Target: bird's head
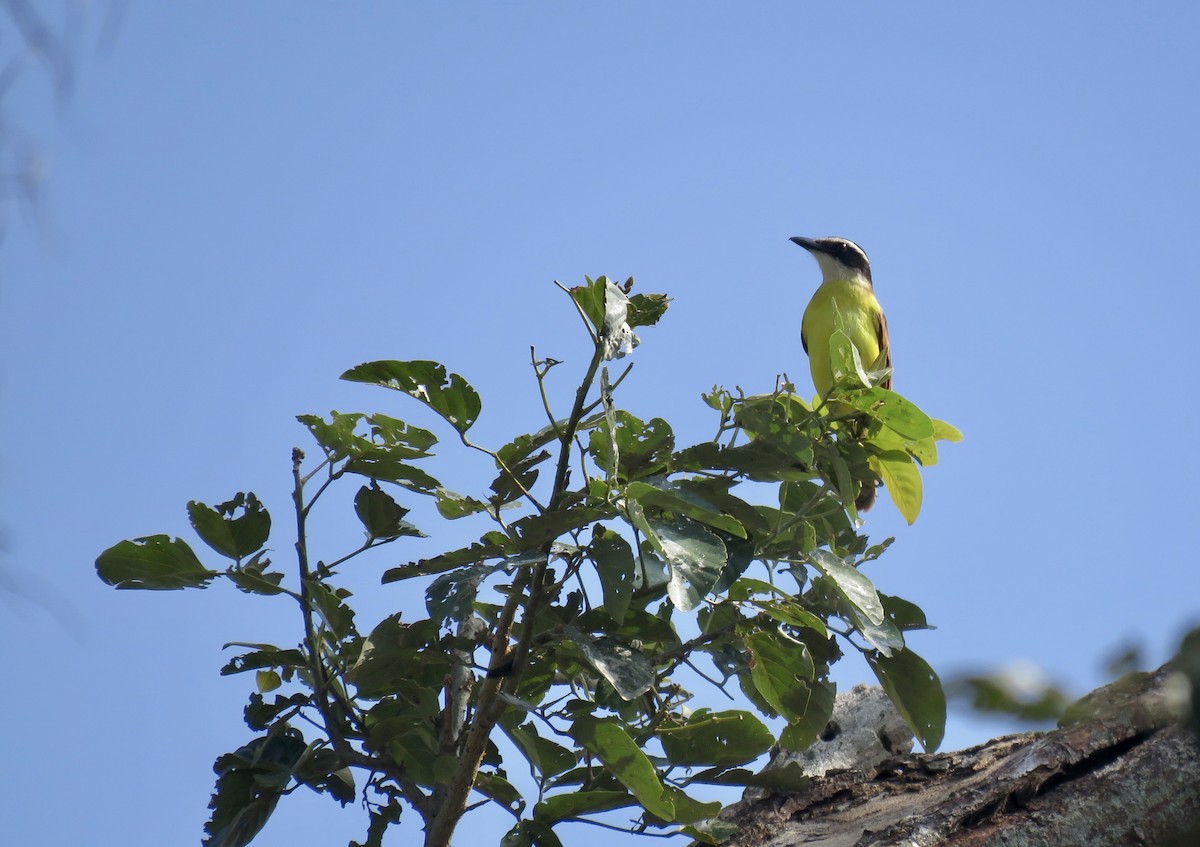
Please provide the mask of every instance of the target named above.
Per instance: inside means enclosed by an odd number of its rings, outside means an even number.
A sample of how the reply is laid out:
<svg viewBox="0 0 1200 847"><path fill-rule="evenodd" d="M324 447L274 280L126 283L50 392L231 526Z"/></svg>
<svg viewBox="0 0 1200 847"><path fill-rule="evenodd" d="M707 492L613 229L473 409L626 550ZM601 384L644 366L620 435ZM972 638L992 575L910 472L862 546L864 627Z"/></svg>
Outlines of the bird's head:
<svg viewBox="0 0 1200 847"><path fill-rule="evenodd" d="M823 273L823 281L838 280L853 280L860 277L869 286L872 282L870 265L865 251L852 241L838 237L830 237L815 239L797 236L789 239L809 251L817 261Z"/></svg>

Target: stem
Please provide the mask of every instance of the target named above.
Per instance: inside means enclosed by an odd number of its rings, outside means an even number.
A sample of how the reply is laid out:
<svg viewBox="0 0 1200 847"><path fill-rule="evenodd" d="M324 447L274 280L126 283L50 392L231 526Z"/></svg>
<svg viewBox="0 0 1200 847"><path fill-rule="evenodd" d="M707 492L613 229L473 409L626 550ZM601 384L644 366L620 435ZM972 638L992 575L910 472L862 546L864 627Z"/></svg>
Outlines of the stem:
<svg viewBox="0 0 1200 847"><path fill-rule="evenodd" d="M531 345L530 349L531 357L531 363L534 368L543 407L547 415L550 426L557 437L561 438L561 433L551 407L547 393L545 383L545 377L549 370L549 366L544 368L539 368L536 356L536 351L535 347Z"/></svg>
<svg viewBox="0 0 1200 847"><path fill-rule="evenodd" d="M303 451L294 447L292 456L294 487L293 500L297 522L296 549L300 579L300 596L304 628L304 642L313 678L317 707L326 723L332 739L336 728L328 699L328 682L320 655L313 617L310 584L311 575L307 549L306 523L307 511L304 504L303 491L304 483L301 476L301 464L304 458Z"/></svg>
<svg viewBox="0 0 1200 847"><path fill-rule="evenodd" d="M313 605L310 586L312 577L307 548L306 520L308 511L304 502L304 483L309 478L301 475L304 452L294 447L292 454L294 487L293 496L297 533L295 546L300 577L299 599L303 617L305 652L313 681L314 703L321 717L330 744L341 760L348 764L384 774L395 781L411 805L424 816L429 815L428 799L408 776L403 768L387 760L385 756L374 757L361 752L349 743L336 716L330 699L331 681L321 654L313 617ZM339 692L334 691L335 697L348 715L353 714Z"/></svg>
<svg viewBox="0 0 1200 847"><path fill-rule="evenodd" d="M513 693L520 684L544 593L551 541L542 548L543 557L532 569L524 570L514 580L493 637L489 669L498 672L508 663L512 670L506 675L487 676L480 682L474 715L461 744L458 764L449 782L435 791L433 797L433 819L426 818L425 847L449 847L456 825L465 813L472 788L486 751L488 740L506 706L499 696L504 688ZM593 356L577 392L573 408L559 439L560 449L552 491L546 509L552 513L559 508L565 495L572 443L586 406L588 394L604 355L598 338L592 333L595 342ZM523 612L520 634L511 650L509 643L519 607Z"/></svg>

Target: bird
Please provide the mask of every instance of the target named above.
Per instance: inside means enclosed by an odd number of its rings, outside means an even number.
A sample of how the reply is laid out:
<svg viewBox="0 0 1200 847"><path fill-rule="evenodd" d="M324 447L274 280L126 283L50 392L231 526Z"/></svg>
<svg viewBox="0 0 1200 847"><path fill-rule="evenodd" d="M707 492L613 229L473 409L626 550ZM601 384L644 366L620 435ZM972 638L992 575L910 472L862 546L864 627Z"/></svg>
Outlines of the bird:
<svg viewBox="0 0 1200 847"><path fill-rule="evenodd" d="M837 314L841 316L842 326L857 350L863 366L869 371L888 370L877 385L890 389L892 385L892 361L888 325L883 309L875 295L870 265L866 252L854 242L841 237L810 238L799 236L789 239L813 255L822 272L823 279L806 308L801 321L802 346L809 357L813 382L819 394L825 398L835 382L830 353L830 338L837 328ZM875 484L865 483L856 503L858 511L867 511L875 501Z"/></svg>

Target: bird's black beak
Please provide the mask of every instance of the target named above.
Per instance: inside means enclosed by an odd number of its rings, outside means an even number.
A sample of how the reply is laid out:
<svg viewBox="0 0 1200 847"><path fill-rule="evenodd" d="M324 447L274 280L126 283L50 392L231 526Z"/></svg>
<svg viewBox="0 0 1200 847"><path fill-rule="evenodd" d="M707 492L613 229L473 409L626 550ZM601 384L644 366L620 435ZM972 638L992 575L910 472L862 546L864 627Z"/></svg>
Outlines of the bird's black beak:
<svg viewBox="0 0 1200 847"><path fill-rule="evenodd" d="M798 236L790 238L792 242L802 247L810 252L819 249L814 239Z"/></svg>

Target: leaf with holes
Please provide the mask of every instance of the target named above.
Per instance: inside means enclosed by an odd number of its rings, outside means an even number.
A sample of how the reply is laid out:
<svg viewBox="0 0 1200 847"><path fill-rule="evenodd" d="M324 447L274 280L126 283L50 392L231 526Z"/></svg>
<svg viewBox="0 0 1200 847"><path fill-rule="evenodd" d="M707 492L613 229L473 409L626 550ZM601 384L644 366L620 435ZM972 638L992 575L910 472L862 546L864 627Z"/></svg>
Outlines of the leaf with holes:
<svg viewBox="0 0 1200 847"><path fill-rule="evenodd" d="M478 394L464 378L457 374L447 372L445 366L437 362L420 360L410 361L392 361L367 362L348 370L340 377L344 380L377 385L405 393L423 403L440 415L461 434L465 434L477 419L481 409L481 401Z"/></svg>

